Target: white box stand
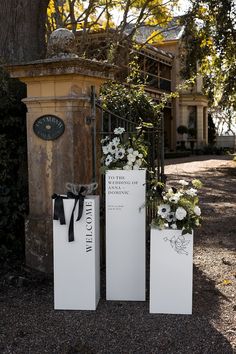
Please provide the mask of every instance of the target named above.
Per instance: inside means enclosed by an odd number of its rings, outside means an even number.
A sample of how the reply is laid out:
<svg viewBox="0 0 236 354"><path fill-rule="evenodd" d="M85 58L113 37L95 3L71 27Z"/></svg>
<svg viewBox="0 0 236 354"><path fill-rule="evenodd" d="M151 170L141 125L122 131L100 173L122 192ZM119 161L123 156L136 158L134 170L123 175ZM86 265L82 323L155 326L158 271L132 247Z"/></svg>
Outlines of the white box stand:
<svg viewBox="0 0 236 354"><path fill-rule="evenodd" d="M64 199L63 201L66 221L66 225L60 225L59 221L53 221L53 242L54 264L54 308L66 310L95 310L99 301L100 295L100 233L99 217L100 213L99 208L99 196L87 196L84 201L84 207L83 214L80 220L76 222L78 211L78 202L74 214L74 241L68 243L68 232L71 215L75 199Z"/></svg>
<svg viewBox="0 0 236 354"><path fill-rule="evenodd" d="M150 313L177 314L192 314L192 285L193 263L193 234L187 234L182 236L182 230L172 230L168 229L164 230L160 230L153 228L151 230L151 240L150 271Z"/></svg>
<svg viewBox="0 0 236 354"><path fill-rule="evenodd" d="M116 300L145 301L146 286L145 281L146 224L145 200L146 182L146 170L109 170L106 174L106 296L107 300Z"/></svg>

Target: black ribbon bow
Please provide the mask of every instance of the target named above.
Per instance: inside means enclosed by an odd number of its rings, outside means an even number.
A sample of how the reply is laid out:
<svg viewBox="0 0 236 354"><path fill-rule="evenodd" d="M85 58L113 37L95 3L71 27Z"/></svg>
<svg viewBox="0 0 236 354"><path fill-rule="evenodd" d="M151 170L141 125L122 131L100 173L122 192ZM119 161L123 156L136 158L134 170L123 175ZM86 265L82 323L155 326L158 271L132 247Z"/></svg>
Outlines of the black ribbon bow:
<svg viewBox="0 0 236 354"><path fill-rule="evenodd" d="M54 206L54 211L53 220L59 220L61 225L65 225L66 224L65 219L64 207L63 203L63 199L65 199L68 197L64 197L56 194L53 194L52 197L52 199L55 199Z"/></svg>
<svg viewBox="0 0 236 354"><path fill-rule="evenodd" d="M68 235L68 241L70 242L74 241L74 212L77 204L79 201L78 214L76 221L79 221L83 215L84 203L86 189L83 187L81 187L77 195L71 192L67 192L67 196L62 196L55 194L53 194L52 199L55 199L54 206L54 211L53 220L59 220L61 225L66 225L65 218L63 199L75 199L74 204L70 219Z"/></svg>

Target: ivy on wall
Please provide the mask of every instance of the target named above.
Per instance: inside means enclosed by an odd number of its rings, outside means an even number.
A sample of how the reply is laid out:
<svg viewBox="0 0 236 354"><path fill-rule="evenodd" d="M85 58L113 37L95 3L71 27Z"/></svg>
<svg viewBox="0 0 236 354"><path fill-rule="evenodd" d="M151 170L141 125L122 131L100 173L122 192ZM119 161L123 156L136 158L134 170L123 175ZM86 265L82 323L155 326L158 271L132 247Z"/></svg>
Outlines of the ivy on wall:
<svg viewBox="0 0 236 354"><path fill-rule="evenodd" d="M27 149L26 126L26 107L21 101L22 97L26 97L26 86L17 80L10 79L4 71L0 68L0 251L2 252L10 250L19 253L23 252L24 240L24 216L27 210L28 200L28 189L27 185L28 181L27 170Z"/></svg>

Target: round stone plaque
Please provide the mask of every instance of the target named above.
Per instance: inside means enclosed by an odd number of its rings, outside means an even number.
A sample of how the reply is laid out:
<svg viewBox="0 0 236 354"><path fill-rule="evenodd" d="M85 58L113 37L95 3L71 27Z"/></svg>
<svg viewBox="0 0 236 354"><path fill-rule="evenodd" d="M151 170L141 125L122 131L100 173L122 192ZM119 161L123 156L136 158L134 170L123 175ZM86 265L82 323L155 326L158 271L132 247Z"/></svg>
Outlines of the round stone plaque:
<svg viewBox="0 0 236 354"><path fill-rule="evenodd" d="M33 126L33 130L35 134L39 137L44 140L54 140L61 136L64 133L65 127L63 120L56 116L52 115L45 115L40 117L34 122Z"/></svg>

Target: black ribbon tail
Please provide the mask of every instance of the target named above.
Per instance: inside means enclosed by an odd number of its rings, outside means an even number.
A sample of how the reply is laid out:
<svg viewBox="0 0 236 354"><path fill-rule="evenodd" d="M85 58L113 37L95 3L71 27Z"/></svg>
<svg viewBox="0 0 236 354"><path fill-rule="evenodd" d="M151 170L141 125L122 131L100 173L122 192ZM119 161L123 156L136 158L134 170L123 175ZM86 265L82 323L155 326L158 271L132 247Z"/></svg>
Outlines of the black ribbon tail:
<svg viewBox="0 0 236 354"><path fill-rule="evenodd" d="M74 204L74 205L71 216L69 225L69 229L68 240L70 242L74 241L74 213L78 200L78 198L76 198Z"/></svg>
<svg viewBox="0 0 236 354"><path fill-rule="evenodd" d="M80 194L79 197L79 202L78 215L76 221L79 221L81 218L83 214L84 204L84 202L85 196L84 196Z"/></svg>
<svg viewBox="0 0 236 354"><path fill-rule="evenodd" d="M63 199L62 197L57 195L53 195L53 197L51 198L55 199L54 206L54 211L53 220L59 220L61 225L65 225L66 223L65 219L65 215L64 208Z"/></svg>

